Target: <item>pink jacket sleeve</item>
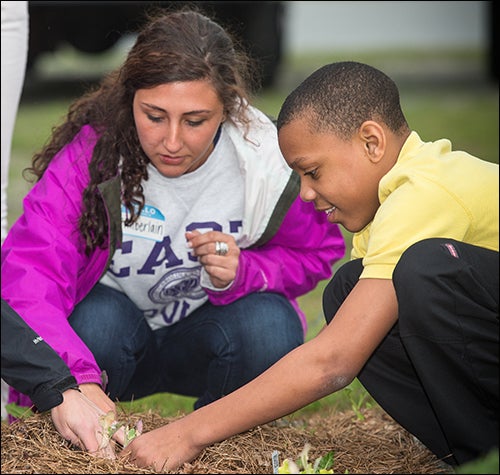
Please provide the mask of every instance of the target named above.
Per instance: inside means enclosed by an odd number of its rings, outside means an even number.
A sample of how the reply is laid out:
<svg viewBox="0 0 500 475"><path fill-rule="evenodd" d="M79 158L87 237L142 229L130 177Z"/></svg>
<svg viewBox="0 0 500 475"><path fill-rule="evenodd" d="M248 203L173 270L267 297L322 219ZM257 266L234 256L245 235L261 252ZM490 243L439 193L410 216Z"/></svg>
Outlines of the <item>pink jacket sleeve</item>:
<svg viewBox="0 0 500 475"><path fill-rule="evenodd" d="M333 264L345 255L345 242L338 226L327 222L325 214L315 211L313 204L304 202L298 196L285 217L279 230L273 238L261 247L242 250L236 279L228 289L222 291L206 290L211 302L216 305L228 304L249 293L266 291L280 293L292 300L314 289L320 281L331 277Z"/></svg>
<svg viewBox="0 0 500 475"><path fill-rule="evenodd" d="M91 352L70 326L67 319L77 301L95 283L105 264L107 254L102 251L97 259L87 257L84 252L84 246L77 227L78 219L81 213L81 194L88 181L86 166L88 162L85 158L91 151L95 140L82 133L54 159L42 178L24 198L24 212L11 229L2 247L2 296L17 313L55 350L68 366L79 383L90 382L101 383L101 372Z"/></svg>

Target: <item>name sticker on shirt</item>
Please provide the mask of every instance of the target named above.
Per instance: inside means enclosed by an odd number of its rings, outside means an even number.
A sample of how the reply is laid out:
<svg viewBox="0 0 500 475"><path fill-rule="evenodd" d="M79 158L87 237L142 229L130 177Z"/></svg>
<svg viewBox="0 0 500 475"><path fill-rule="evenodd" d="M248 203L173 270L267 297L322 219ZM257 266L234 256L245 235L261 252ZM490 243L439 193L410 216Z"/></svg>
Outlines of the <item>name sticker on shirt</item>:
<svg viewBox="0 0 500 475"><path fill-rule="evenodd" d="M164 236L165 226L165 218L161 212L156 208L149 205L145 205L138 220L128 227L123 224L123 234L140 238L149 239L156 241L162 241ZM122 223L124 223L128 215L127 209L122 205L121 211L122 213Z"/></svg>

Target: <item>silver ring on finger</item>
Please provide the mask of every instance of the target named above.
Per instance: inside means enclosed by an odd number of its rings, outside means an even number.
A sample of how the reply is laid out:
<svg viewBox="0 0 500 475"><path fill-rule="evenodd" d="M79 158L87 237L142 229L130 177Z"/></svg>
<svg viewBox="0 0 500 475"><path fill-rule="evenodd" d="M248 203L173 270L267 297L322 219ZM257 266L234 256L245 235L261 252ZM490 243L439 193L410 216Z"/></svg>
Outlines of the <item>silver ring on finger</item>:
<svg viewBox="0 0 500 475"><path fill-rule="evenodd" d="M215 252L217 255L224 256L228 253L229 249L229 247L227 243L226 242L216 241L215 244Z"/></svg>

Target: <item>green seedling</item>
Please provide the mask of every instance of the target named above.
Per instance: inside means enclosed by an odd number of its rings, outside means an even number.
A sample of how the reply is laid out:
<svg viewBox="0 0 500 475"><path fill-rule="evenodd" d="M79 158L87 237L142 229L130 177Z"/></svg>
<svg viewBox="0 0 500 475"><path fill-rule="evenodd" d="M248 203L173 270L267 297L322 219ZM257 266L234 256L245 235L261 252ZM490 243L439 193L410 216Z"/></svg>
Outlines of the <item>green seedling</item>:
<svg viewBox="0 0 500 475"><path fill-rule="evenodd" d="M318 457L312 465L308 460L309 454L308 456L311 447L310 444L306 443L297 460L293 461L286 458L278 469L278 474L333 474L333 470L334 454L332 450L322 457Z"/></svg>
<svg viewBox="0 0 500 475"><path fill-rule="evenodd" d="M116 421L115 414L113 411L109 411L109 412L99 417L99 421L103 430L102 433L102 438L99 449L107 447L115 433L121 428L123 427L124 433L124 447L126 447L133 439L141 434L143 429L143 425L142 420L139 420L134 427L130 427L129 425L122 422Z"/></svg>

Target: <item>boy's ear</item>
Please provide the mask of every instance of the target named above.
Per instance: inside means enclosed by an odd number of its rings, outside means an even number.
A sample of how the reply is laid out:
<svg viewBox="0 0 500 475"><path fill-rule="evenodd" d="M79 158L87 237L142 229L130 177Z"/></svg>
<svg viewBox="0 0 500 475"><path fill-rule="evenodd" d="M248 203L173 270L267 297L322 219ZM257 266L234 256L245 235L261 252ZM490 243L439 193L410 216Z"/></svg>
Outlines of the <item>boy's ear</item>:
<svg viewBox="0 0 500 475"><path fill-rule="evenodd" d="M386 147L386 137L383 127L378 123L372 120L363 122L359 129L359 136L363 143L366 154L370 161L377 163L383 158Z"/></svg>

